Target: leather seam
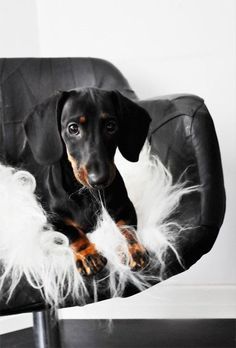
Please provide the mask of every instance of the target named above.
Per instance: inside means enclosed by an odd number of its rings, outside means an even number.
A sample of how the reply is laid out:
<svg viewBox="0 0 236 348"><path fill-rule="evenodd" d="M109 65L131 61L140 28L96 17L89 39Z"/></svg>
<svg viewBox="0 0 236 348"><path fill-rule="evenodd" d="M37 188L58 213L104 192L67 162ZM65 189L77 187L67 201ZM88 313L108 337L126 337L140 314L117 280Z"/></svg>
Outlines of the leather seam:
<svg viewBox="0 0 236 348"><path fill-rule="evenodd" d="M195 111L192 117L192 120L190 128L190 134L192 146L194 149L194 155L197 163L198 163L198 159L196 151L195 151L196 149L194 145L193 138L193 125L196 118L197 113L201 107L205 104L204 101L203 102ZM202 203L202 194L201 196L200 205L201 209L200 218L200 224L201 226L205 224L202 223L202 214L203 210ZM201 178L199 170L199 166L197 165L198 176L200 184L201 184Z"/></svg>
<svg viewBox="0 0 236 348"><path fill-rule="evenodd" d="M1 84L5 83L14 73L18 72L18 71L22 66L25 62L26 61L32 58L23 58L23 59L20 65L8 75L5 79L1 81ZM6 59L16 59L14 58L3 58Z"/></svg>
<svg viewBox="0 0 236 348"><path fill-rule="evenodd" d="M192 116L192 120L190 128L190 134L192 137L192 130L194 121L196 117L196 115L200 108L204 105L205 105L205 104L204 100L201 105L197 108Z"/></svg>
<svg viewBox="0 0 236 348"><path fill-rule="evenodd" d="M184 113L180 113L182 114L174 115L170 118L166 120L166 121L155 128L154 129L150 134L150 136L152 135L159 129L165 125L169 122L178 117L184 116L192 118L193 117Z"/></svg>

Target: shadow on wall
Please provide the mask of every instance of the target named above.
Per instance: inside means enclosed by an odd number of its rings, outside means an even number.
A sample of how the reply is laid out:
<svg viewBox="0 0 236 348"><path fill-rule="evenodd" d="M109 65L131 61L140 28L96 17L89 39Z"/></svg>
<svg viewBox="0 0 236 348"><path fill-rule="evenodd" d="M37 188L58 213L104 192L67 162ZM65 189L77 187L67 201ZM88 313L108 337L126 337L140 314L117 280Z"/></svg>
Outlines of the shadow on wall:
<svg viewBox="0 0 236 348"><path fill-rule="evenodd" d="M36 4L36 0L23 0L19 1L11 0L1 0L0 3L0 55L2 57L15 57L34 56L38 56L40 52L39 36L38 23L38 17Z"/></svg>

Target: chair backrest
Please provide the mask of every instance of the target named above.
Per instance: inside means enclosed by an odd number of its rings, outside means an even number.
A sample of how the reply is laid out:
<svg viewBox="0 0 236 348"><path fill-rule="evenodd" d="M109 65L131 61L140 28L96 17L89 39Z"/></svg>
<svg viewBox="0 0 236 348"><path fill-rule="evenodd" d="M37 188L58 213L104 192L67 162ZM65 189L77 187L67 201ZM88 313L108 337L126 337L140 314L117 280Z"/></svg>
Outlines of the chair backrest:
<svg viewBox="0 0 236 348"><path fill-rule="evenodd" d="M93 58L6 58L0 60L0 153L6 153L6 157L14 164L14 158L17 163L18 152L17 154L15 148L20 150L23 142L24 134L22 130L22 122L26 116L34 106L40 103L46 98L54 93L58 90L66 90L78 87L89 87L87 86L102 88L109 90L117 89L131 99L137 99L135 93L131 89L126 79L116 67L109 62L101 59ZM4 139L14 139L14 149L8 148L4 150Z"/></svg>
<svg viewBox="0 0 236 348"><path fill-rule="evenodd" d="M95 58L4 58L0 59L0 80L3 102L10 102L18 105L17 111L20 112L22 108L21 104L28 102L32 107L31 103L40 102L51 94L58 90L66 90L78 87L88 86L102 88L110 90L117 89L131 99L136 99L136 95L131 89L128 82L118 69L114 65L107 61ZM11 103L11 108L15 105Z"/></svg>

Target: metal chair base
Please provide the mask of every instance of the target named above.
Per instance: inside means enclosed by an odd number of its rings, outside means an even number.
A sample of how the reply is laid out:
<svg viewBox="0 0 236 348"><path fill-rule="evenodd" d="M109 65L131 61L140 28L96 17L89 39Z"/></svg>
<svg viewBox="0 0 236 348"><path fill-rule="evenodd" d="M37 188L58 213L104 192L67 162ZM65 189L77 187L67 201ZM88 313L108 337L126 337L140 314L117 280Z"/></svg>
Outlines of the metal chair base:
<svg viewBox="0 0 236 348"><path fill-rule="evenodd" d="M60 334L58 316L58 312L56 311L55 310L53 314L50 310L45 310L43 311L39 311L33 312L33 328L34 336L35 348L61 348L61 345Z"/></svg>

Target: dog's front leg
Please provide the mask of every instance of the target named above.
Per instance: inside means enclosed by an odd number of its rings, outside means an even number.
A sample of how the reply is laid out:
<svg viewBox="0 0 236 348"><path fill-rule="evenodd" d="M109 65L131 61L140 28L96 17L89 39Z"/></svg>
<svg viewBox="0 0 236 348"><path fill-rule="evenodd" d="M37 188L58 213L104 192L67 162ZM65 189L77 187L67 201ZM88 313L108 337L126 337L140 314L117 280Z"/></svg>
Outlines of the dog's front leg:
<svg viewBox="0 0 236 348"><path fill-rule="evenodd" d="M77 238L70 243L70 247L72 248L74 254L77 267L79 272L83 275L87 276L91 275L95 275L103 269L107 262L106 258L97 251L95 245L89 241L86 235L82 230L76 223L69 219L65 220L65 222L68 227L73 228L77 230Z"/></svg>
<svg viewBox="0 0 236 348"><path fill-rule="evenodd" d="M119 228L122 234L126 239L128 244L128 248L130 256L129 261L129 265L132 271L137 271L143 269L147 266L149 260L149 256L147 251L144 247L138 240L136 235L135 232L127 227L126 228L127 224L124 220L120 220L116 223Z"/></svg>

